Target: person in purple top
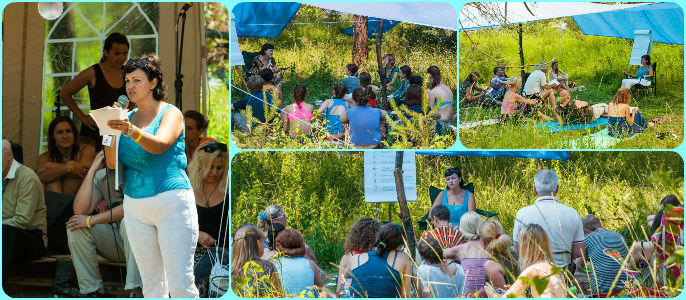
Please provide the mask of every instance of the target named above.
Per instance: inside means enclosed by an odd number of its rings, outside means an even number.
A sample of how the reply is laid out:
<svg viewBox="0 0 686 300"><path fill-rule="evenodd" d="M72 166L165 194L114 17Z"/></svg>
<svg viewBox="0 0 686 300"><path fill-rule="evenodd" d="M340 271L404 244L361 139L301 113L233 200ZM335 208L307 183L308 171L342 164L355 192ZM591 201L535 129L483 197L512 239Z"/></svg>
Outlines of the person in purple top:
<svg viewBox="0 0 686 300"><path fill-rule="evenodd" d="M346 119L348 120L350 127L351 142L356 148L363 149L370 149L377 148L381 141L381 137L380 128L382 119L389 115L386 111L367 106L369 99L364 88L358 88L353 91L353 99L357 106L346 111Z"/></svg>
<svg viewBox="0 0 686 300"><path fill-rule="evenodd" d="M502 98L505 92L505 85L501 82L507 80L507 76L503 67L499 66L494 68L493 73L494 71L494 76L491 80L489 86L490 90L491 91L487 93L487 97L497 101L502 101Z"/></svg>

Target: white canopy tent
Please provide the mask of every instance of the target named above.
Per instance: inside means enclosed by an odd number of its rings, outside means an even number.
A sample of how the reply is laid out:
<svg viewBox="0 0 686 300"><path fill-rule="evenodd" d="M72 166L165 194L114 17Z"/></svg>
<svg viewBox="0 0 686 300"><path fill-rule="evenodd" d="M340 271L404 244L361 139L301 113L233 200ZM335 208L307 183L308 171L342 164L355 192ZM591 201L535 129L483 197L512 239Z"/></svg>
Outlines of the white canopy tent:
<svg viewBox="0 0 686 300"><path fill-rule="evenodd" d="M515 24L586 14L604 12L642 6L651 3L621 4L606 4L579 2L482 2L475 5L466 5L462 7L459 18L460 22L460 30L470 30L482 28L502 26L508 24ZM485 8L479 9L476 5L485 5ZM483 12L493 12L488 14L483 14Z"/></svg>

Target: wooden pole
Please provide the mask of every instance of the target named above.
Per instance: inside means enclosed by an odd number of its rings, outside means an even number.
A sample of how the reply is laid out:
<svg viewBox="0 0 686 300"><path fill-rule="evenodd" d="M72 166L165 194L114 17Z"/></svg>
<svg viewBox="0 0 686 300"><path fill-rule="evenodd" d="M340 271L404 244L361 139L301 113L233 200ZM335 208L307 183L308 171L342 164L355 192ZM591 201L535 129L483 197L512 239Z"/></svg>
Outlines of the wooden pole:
<svg viewBox="0 0 686 300"><path fill-rule="evenodd" d="M382 34L383 26L383 19L378 19L378 30L375 43L377 60L378 72L381 82L381 100L380 104L383 109L388 111L389 107L387 97L387 91L386 84L388 81L384 72L383 71L381 51Z"/></svg>
<svg viewBox="0 0 686 300"><path fill-rule="evenodd" d="M402 173L403 156L404 152L398 151L396 154L395 167L394 176L395 174L396 190L400 209L399 218L401 219L404 230L406 234L409 251L412 258L414 258L416 251L416 240L409 208L407 204Z"/></svg>
<svg viewBox="0 0 686 300"><path fill-rule="evenodd" d="M521 76L522 80L524 79L525 75L524 63L523 44L523 26L520 22L518 25L519 46L519 51L521 70Z"/></svg>

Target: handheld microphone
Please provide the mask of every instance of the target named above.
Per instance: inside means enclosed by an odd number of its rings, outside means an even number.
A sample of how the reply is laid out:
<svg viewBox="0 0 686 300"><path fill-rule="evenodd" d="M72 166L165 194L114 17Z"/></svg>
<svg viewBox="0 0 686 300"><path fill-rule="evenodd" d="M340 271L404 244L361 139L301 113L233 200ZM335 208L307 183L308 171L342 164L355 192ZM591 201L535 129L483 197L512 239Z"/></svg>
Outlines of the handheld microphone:
<svg viewBox="0 0 686 300"><path fill-rule="evenodd" d="M124 108L128 105L129 101L129 98L125 95L120 95L115 103L116 104L121 108L123 109Z"/></svg>
<svg viewBox="0 0 686 300"><path fill-rule="evenodd" d="M192 5L192 3L190 2L185 2L185 3L181 9L180 10L179 16L180 16L186 13L188 10Z"/></svg>

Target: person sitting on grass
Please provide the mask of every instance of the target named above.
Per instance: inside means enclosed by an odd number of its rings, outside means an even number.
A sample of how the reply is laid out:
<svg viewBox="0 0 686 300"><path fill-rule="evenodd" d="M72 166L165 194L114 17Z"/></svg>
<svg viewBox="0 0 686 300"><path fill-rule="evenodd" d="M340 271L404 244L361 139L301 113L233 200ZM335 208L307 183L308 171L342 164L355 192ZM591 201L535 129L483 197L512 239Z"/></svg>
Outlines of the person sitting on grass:
<svg viewBox="0 0 686 300"><path fill-rule="evenodd" d="M401 80L400 85L392 94L388 96L388 101L395 101L398 106L402 104L404 100L407 89L410 84L409 80L412 76L412 69L407 65L403 65L405 66L400 67L400 70L398 74L399 79Z"/></svg>
<svg viewBox="0 0 686 300"><path fill-rule="evenodd" d="M484 244L484 246L491 258L484 263L484 269L489 281L496 289L504 291L506 288L514 283L519 272L515 255L511 249L512 241L510 237L504 234L503 226L496 220L486 220L479 228L479 235Z"/></svg>
<svg viewBox="0 0 686 300"><path fill-rule="evenodd" d="M371 75L367 72L361 72L359 75L359 83L360 87L366 89L369 100L368 106L374 108L376 107L376 97L375 90L378 90L378 87L371 85ZM352 101L352 95L351 93L350 98Z"/></svg>
<svg viewBox="0 0 686 300"><path fill-rule="evenodd" d="M278 252L276 241L276 236L282 231L286 229L284 225L279 223L274 223L269 226L265 240L266 244L265 250L262 259L272 261L273 256L275 256Z"/></svg>
<svg viewBox="0 0 686 300"><path fill-rule="evenodd" d="M285 227L287 224L287 217L283 208L276 204L272 204L265 209L265 211L259 213L259 219L257 225L262 231L268 232L273 224L281 224ZM317 263L317 260L314 253L310 247L305 243L306 252L305 256L309 259ZM269 244L265 238L264 248L268 248Z"/></svg>
<svg viewBox="0 0 686 300"><path fill-rule="evenodd" d="M464 292L465 271L455 260L448 263L444 262L443 251L442 247L438 240L430 236L421 238L417 244L417 249L424 263L420 264L417 270L417 276L421 283L422 297L427 298L456 298L461 296Z"/></svg>
<svg viewBox="0 0 686 300"><path fill-rule="evenodd" d="M465 294L474 294L483 288L487 277L484 267L485 263L490 259L490 255L485 251L483 242L478 234L478 230L482 223L481 217L476 212L470 211L462 216L460 222L459 229L462 233L467 241L452 248L444 249L444 256L449 259L460 261L466 275L465 284Z"/></svg>
<svg viewBox="0 0 686 300"><path fill-rule="evenodd" d="M424 232L421 236L421 238L426 238L431 237L437 240L440 244L441 248L445 249L454 247L467 241L458 229L450 224L450 210L444 205L433 206L430 213L432 229Z"/></svg>
<svg viewBox="0 0 686 300"><path fill-rule="evenodd" d="M503 98L501 109L501 119L503 123L510 122L521 122L524 118L529 117L536 116L544 121L551 121L553 119L545 115L537 109L538 101L534 99L527 99L518 94L518 91L521 86L521 78L518 76L511 76L505 83L507 87L507 90ZM559 124L562 125L563 121L559 115L556 115Z"/></svg>
<svg viewBox="0 0 686 300"><path fill-rule="evenodd" d="M345 85L340 81L333 86L332 99L328 99L324 101L318 110L318 114L325 116L326 131L336 139L343 139L345 134L343 130L343 122L347 121L346 112L350 106L344 100L346 89Z"/></svg>
<svg viewBox="0 0 686 300"><path fill-rule="evenodd" d="M358 77L358 66L353 63L346 65L346 69L345 73L347 77L340 81L345 85L346 89L346 93L344 99L348 102L352 102L352 91L357 88L361 87L359 78Z"/></svg>
<svg viewBox="0 0 686 300"><path fill-rule="evenodd" d="M272 70L268 68L266 68L260 71L260 77L262 77L265 83L262 88L263 92L270 94L276 103L280 108L283 108L284 99L283 98L281 86L277 87L272 84L273 78L274 78L274 74Z"/></svg>
<svg viewBox="0 0 686 300"><path fill-rule="evenodd" d="M306 250L302 234L298 230L292 229L285 229L276 236L276 244L279 252L277 256L273 257L282 286L287 296L300 296L303 291L309 291L314 284L319 287L323 287L323 281L317 264L311 260L305 257Z"/></svg>
<svg viewBox="0 0 686 300"><path fill-rule="evenodd" d="M654 126L654 122L649 122L639 111L638 107L630 107L629 104L632 98L632 94L629 88L621 87L616 93L611 103L609 103L608 108L609 128L608 135L614 137L627 137L644 131L648 128Z"/></svg>
<svg viewBox="0 0 686 300"><path fill-rule="evenodd" d="M362 217L351 228L344 245L344 254L338 266L338 279L336 293L340 295L342 289L346 282L346 277L350 276L350 271L352 263L352 257L373 250L376 245L376 237L380 227L380 223L369 217Z"/></svg>
<svg viewBox="0 0 686 300"><path fill-rule="evenodd" d="M435 126L435 132L440 135L448 134L453 131L450 129L451 121L455 119L455 110L453 104L453 92L448 86L443 83L440 69L436 66L431 66L427 68L429 85L430 89L427 89L425 93L429 101L430 111L438 104L439 121L438 119Z"/></svg>
<svg viewBox="0 0 686 300"><path fill-rule="evenodd" d="M126 279L124 289L131 290L131 295L142 296L142 282L134 256L129 244L123 219L124 215L123 203L124 196L119 188L115 187L115 171L104 166L104 152L98 152L73 201L73 208L74 214L68 221L66 225L68 243L81 294L91 297L102 297L106 295L98 265L98 255L112 261L126 262Z"/></svg>
<svg viewBox="0 0 686 300"><path fill-rule="evenodd" d="M482 98L486 96L487 87L482 87L477 85L478 80L480 77L480 73L473 71L468 74L466 79L460 84L459 91L459 105L461 108L476 107L480 107L484 101ZM481 93L475 94L475 91L481 91ZM488 103L483 103L487 106Z"/></svg>
<svg viewBox="0 0 686 300"><path fill-rule="evenodd" d="M314 110L314 106L305 102L304 101L308 93L307 88L303 85L296 85L293 91L294 103L285 107L282 116L284 120L283 130L293 137L303 135L308 136L311 132L310 122Z"/></svg>
<svg viewBox="0 0 686 300"><path fill-rule="evenodd" d="M548 78L551 82L555 80L559 83L558 89L559 88L569 91L570 87L568 83L568 75L564 72L559 69L559 65L558 61L552 61L551 64L551 68L548 72Z"/></svg>
<svg viewBox="0 0 686 300"><path fill-rule="evenodd" d="M372 108L367 106L369 99L365 90L361 88L358 88L353 91L353 99L357 106L350 109L346 112L344 122L348 120L350 127L350 139L353 145L359 149L373 149L379 147L381 144L382 137L380 132L381 122L389 114L385 111L377 108Z"/></svg>
<svg viewBox="0 0 686 300"><path fill-rule="evenodd" d="M507 78L504 67L499 66L495 67L493 71L494 75L490 82L489 87L489 91L491 91L486 94L486 98L494 101L499 107L502 103L502 99L506 91L506 85L503 83Z"/></svg>
<svg viewBox="0 0 686 300"><path fill-rule="evenodd" d="M387 298L410 297L409 286L412 279L412 263L409 256L402 250L405 239L404 231L400 224L390 223L382 226L379 230L376 249L362 254L356 255L351 258L350 275L346 280L344 287L345 294L357 298Z"/></svg>
<svg viewBox="0 0 686 300"><path fill-rule="evenodd" d="M36 173L40 179L45 185L45 192L50 191L70 195L75 195L80 187L84 177L87 173L94 158L95 154L95 148L89 145L82 145L77 141L78 131L73 121L67 116L57 116L50 124L48 130L48 150L40 155L38 158Z"/></svg>
<svg viewBox="0 0 686 300"><path fill-rule="evenodd" d="M250 94L231 105L231 124L233 128L246 133L250 130L247 125L247 118L241 114L238 110L245 110L249 105L251 108L253 117L262 123L266 123L266 117L265 104L269 109L269 105L264 103L272 104L272 96L262 91L262 89L264 82L263 78L259 76L251 76L247 82ZM258 124L253 122L252 126L253 128Z"/></svg>
<svg viewBox="0 0 686 300"><path fill-rule="evenodd" d="M555 114L556 105L555 90L559 87L559 83L555 81L548 83L546 79L546 73L548 70L548 64L545 62L540 62L535 68L535 69L529 76L524 85L522 96L529 99L539 99L547 102L546 106L550 106ZM564 90L559 93L559 98L563 99L570 97L569 91Z"/></svg>
<svg viewBox="0 0 686 300"><path fill-rule="evenodd" d="M590 286L590 290L593 295L603 294L625 289L625 284L630 278L626 272L623 263L628 254L626 242L621 234L602 228L602 225L596 216L589 214L581 218L585 235L586 259L580 257L575 260L577 267L582 268L586 266L590 267L589 273L591 277L589 281Z"/></svg>
<svg viewBox="0 0 686 300"><path fill-rule="evenodd" d="M395 64L395 56L389 53L383 56L382 61L384 65L383 72L387 79L387 92L391 92L398 89L400 83L398 74L400 70Z"/></svg>
<svg viewBox="0 0 686 300"><path fill-rule="evenodd" d="M264 253L264 233L252 224L246 224L241 226L235 231L232 244L231 265L231 285L235 294L244 297L279 297L282 291L279 277L274 264L261 258Z"/></svg>
<svg viewBox="0 0 686 300"><path fill-rule="evenodd" d="M519 235L520 247L520 251L519 266L522 271L513 285L504 294L497 294L493 288L489 285L485 290L490 298L502 297L501 298L519 297L527 288L531 287L531 295L535 298L563 298L567 297L567 288L561 275L555 273L556 265L553 263L550 243L545 230L540 225L532 224L523 228ZM548 283L541 293L535 287L529 284L533 279L548 278ZM529 280L522 280L523 277Z"/></svg>

